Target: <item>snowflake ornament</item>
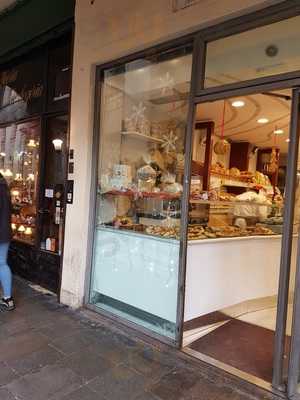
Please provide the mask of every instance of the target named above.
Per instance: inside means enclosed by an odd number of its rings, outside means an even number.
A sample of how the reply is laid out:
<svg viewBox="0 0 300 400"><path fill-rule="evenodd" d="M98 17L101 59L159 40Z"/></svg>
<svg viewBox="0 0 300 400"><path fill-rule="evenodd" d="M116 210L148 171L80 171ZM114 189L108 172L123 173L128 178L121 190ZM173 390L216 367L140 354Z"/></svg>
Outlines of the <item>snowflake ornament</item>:
<svg viewBox="0 0 300 400"><path fill-rule="evenodd" d="M171 152L176 150L176 143L178 139L178 138L174 133L173 131L170 131L168 135L163 135L162 137L164 141L164 142L161 146L167 154Z"/></svg>
<svg viewBox="0 0 300 400"><path fill-rule="evenodd" d="M139 106L135 106L135 105L132 107L133 111L130 118L133 120L135 125L137 125L139 121L145 118L145 114L146 108L142 102L141 102L137 105Z"/></svg>
<svg viewBox="0 0 300 400"><path fill-rule="evenodd" d="M168 91L173 89L174 85L174 80L171 76L169 72L167 72L164 77L160 78L159 78L161 86L162 86L162 95L165 95Z"/></svg>

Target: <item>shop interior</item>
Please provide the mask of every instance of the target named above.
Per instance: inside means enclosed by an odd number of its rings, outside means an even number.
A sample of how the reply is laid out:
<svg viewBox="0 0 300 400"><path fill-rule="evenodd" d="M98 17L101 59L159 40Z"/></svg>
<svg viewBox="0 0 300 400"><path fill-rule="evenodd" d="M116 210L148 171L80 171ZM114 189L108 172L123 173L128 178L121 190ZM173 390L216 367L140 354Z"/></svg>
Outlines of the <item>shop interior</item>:
<svg viewBox="0 0 300 400"><path fill-rule="evenodd" d="M284 203L291 106L291 90L285 90L245 96L197 105L193 147L187 263L185 312L183 346L186 351L195 356L242 372L268 382L272 382L273 343L276 321L278 282L279 276ZM296 250L296 239L299 219L298 204L299 198L297 189L295 207L290 298L286 337L286 352L288 352L291 327L291 312Z"/></svg>

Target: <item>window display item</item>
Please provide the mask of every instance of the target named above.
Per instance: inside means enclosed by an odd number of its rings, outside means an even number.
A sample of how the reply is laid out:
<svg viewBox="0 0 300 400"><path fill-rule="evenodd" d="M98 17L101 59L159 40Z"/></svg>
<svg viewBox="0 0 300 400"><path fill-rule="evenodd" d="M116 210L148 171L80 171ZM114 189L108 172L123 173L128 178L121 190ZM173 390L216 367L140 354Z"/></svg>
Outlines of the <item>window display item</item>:
<svg viewBox="0 0 300 400"><path fill-rule="evenodd" d="M167 184L174 184L176 180L176 176L173 174L169 172L165 172L162 176L162 183Z"/></svg>
<svg viewBox="0 0 300 400"><path fill-rule="evenodd" d="M131 168L131 167L127 165L117 164L113 166L113 175L109 182L111 187L111 189L120 190L128 189L129 188L132 181Z"/></svg>
<svg viewBox="0 0 300 400"><path fill-rule="evenodd" d="M164 187L164 191L166 191L168 193L181 193L183 190L183 186L180 184L175 182L175 183L165 185Z"/></svg>
<svg viewBox="0 0 300 400"><path fill-rule="evenodd" d="M214 152L218 155L224 155L229 152L230 148L230 144L229 143L226 139L222 139L222 140L217 141L214 146Z"/></svg>

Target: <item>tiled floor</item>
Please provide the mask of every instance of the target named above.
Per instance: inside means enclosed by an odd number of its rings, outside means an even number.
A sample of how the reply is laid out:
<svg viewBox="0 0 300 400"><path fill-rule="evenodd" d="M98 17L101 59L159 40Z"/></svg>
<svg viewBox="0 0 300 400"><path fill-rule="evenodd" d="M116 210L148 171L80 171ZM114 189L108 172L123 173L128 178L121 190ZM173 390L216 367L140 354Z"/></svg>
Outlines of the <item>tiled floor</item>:
<svg viewBox="0 0 300 400"><path fill-rule="evenodd" d="M107 323L89 319L84 313L74 312L57 304L55 297L43 294L33 290L21 280L15 280L16 311L9 313L0 313L0 400L7 400L175 400L218 400L275 399L276 397L249 384L243 383L239 380L167 347L153 347L135 336L133 331L125 329L124 333Z"/></svg>
<svg viewBox="0 0 300 400"><path fill-rule="evenodd" d="M228 317L224 314L220 313L212 313L214 319L205 316L185 324L185 326L191 328L184 332L184 337L183 341L184 347L190 348L199 353L210 357L214 359L237 369L255 376L268 382L272 382L272 370L273 356L274 334L276 323L276 316L277 308L275 307L252 312L246 313L234 319ZM289 349L292 318L291 317L292 304L290 305L288 315L286 344ZM202 323L205 320L207 324Z"/></svg>

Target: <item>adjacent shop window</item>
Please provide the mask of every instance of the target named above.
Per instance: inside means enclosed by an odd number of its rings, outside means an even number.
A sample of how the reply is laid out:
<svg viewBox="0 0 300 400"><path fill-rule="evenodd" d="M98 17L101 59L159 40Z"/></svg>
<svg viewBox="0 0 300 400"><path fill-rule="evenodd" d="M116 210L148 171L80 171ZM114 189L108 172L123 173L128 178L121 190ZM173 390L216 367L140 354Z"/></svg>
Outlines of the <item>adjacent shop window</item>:
<svg viewBox="0 0 300 400"><path fill-rule="evenodd" d="M19 120L42 112L45 91L44 82L44 76L45 60L43 56L37 56L29 60L1 71L0 72L0 123L5 123Z"/></svg>
<svg viewBox="0 0 300 400"><path fill-rule="evenodd" d="M208 43L207 48L205 83L205 87L213 87L248 80L300 70L299 46L300 34L299 30L300 16L295 17L239 34L231 36L212 42Z"/></svg>
<svg viewBox="0 0 300 400"><path fill-rule="evenodd" d="M64 190L67 171L67 142L68 118L66 115L50 117L46 122L45 148L46 146L43 174L43 184L41 187L41 241L40 245L41 249L61 254L63 238L63 234L64 196Z"/></svg>
<svg viewBox="0 0 300 400"><path fill-rule="evenodd" d="M113 69L105 71L102 85L100 151L99 156L97 212L95 226L94 261L90 301L100 307L120 315L159 333L173 338L175 334L177 302L181 201L185 152L185 135L191 72L191 47L184 47L148 58L142 58Z"/></svg>
<svg viewBox="0 0 300 400"><path fill-rule="evenodd" d="M0 128L0 170L8 182L10 187L13 206L12 219L12 228L15 239L23 241L32 244L34 243L36 234L36 217L37 211L36 207L37 199L37 184L39 156L40 120L33 120L28 122L17 124L12 124L6 127Z"/></svg>

